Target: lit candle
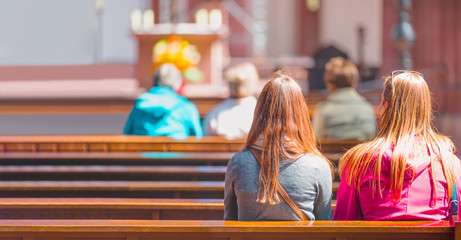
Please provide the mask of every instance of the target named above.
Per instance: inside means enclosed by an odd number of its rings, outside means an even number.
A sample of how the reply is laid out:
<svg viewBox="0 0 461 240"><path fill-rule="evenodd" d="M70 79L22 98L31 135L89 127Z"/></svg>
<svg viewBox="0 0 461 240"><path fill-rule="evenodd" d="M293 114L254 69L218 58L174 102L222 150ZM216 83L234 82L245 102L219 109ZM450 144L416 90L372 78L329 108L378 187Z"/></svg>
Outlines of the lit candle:
<svg viewBox="0 0 461 240"><path fill-rule="evenodd" d="M218 30L221 28L222 24L222 14L221 10L217 9L213 9L212 11L211 9L209 16L209 20L210 28L213 30Z"/></svg>
<svg viewBox="0 0 461 240"><path fill-rule="evenodd" d="M147 9L149 10L145 10L143 16L143 30L146 31L150 31L152 28L154 24L154 13L152 9Z"/></svg>
<svg viewBox="0 0 461 240"><path fill-rule="evenodd" d="M131 14L131 30L135 32L140 30L142 26L142 14L141 10L137 9L135 10L133 10Z"/></svg>
<svg viewBox="0 0 461 240"><path fill-rule="evenodd" d="M95 8L96 12L100 13L101 12L103 11L104 7L104 0L95 0Z"/></svg>
<svg viewBox="0 0 461 240"><path fill-rule="evenodd" d="M205 25L209 24L208 23L208 11L205 9L200 9L196 11L195 16L195 20L196 24Z"/></svg>
<svg viewBox="0 0 461 240"><path fill-rule="evenodd" d="M309 11L310 10L312 12L318 12L320 8L320 1L318 0L306 0L306 5Z"/></svg>

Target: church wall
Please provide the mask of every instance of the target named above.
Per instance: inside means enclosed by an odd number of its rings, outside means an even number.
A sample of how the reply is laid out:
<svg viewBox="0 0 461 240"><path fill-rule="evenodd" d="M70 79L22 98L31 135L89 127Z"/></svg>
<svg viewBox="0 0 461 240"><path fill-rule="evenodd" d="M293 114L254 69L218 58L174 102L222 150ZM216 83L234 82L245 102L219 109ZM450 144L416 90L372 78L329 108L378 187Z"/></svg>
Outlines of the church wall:
<svg viewBox="0 0 461 240"><path fill-rule="evenodd" d="M332 44L344 51L349 55L354 62L358 62L358 27L361 26L365 27L366 35L365 41L364 58L366 64L373 66L380 66L382 62L382 35L391 34L382 31L382 0L322 0L320 8L320 41L321 45L326 46Z"/></svg>
<svg viewBox="0 0 461 240"><path fill-rule="evenodd" d="M38 1L24 0L16 0L12 1L0 1L0 29L2 30L0 40L0 65L54 65L77 64L91 64L95 62L96 32L97 20L94 11L94 0L88 0L69 1L55 0L42 0Z"/></svg>

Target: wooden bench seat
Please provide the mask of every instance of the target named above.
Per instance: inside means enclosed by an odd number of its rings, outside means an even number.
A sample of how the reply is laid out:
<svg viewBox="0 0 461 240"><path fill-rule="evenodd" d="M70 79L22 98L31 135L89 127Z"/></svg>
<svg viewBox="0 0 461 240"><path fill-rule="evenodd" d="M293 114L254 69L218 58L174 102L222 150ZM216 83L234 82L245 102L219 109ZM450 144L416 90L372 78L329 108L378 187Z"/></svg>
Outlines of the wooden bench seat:
<svg viewBox="0 0 461 240"><path fill-rule="evenodd" d="M303 222L254 222L220 221L215 220L203 221L147 220L0 220L0 239L21 239L32 240L45 239L49 240L66 239L87 239L110 240L118 239L135 240L160 239L228 239L232 240L251 239L362 239L418 239L461 240L460 227L461 223L457 223L455 227L450 226L450 222L408 221L379 222L369 221L325 221Z"/></svg>
<svg viewBox="0 0 461 240"><path fill-rule="evenodd" d="M224 204L222 199L144 199L122 198L4 198L0 200L0 219L136 219L140 220L144 219L171 220L222 220L224 213ZM332 201L332 214L336 206L336 201Z"/></svg>
<svg viewBox="0 0 461 240"><path fill-rule="evenodd" d="M94 165L72 165L70 166L40 165L38 166L0 166L0 180L90 180L146 180L169 181L179 180L184 181L225 181L226 166L116 166Z"/></svg>
<svg viewBox="0 0 461 240"><path fill-rule="evenodd" d="M209 198L224 199L224 182L220 181L0 181L0 198L13 197L115 197L158 198ZM339 186L339 182L333 182L333 192L336 192Z"/></svg>

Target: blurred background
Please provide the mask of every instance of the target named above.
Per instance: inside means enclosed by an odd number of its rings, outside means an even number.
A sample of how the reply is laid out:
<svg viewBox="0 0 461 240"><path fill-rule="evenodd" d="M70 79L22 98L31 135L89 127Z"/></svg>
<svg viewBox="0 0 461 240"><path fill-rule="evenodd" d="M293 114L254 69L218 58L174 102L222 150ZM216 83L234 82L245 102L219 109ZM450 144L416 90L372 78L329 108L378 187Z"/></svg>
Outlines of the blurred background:
<svg viewBox="0 0 461 240"><path fill-rule="evenodd" d="M120 134L136 97L151 87L151 75L156 66L166 61L172 61L181 66L186 82L182 92L196 104L202 116L228 95L227 86L223 80L223 71L226 67L249 61L257 66L261 79L261 87L271 73L278 69L285 69L293 74L302 88L310 107L327 96L322 77L324 65L332 56L345 56L359 66L362 80L358 90L374 104L378 106L382 87L381 77L396 69L413 69L423 73L433 93L436 125L441 132L452 137L457 147L461 147L461 2L457 0L226 0L219 1L191 0L17 0L0 2L0 134Z"/></svg>

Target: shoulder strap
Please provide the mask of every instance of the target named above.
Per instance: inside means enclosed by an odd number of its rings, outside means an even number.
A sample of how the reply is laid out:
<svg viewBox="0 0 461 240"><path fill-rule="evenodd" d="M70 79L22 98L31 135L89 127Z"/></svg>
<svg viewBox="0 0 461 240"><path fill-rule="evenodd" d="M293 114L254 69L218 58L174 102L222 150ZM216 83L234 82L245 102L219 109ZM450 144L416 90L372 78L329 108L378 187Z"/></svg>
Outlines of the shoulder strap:
<svg viewBox="0 0 461 240"><path fill-rule="evenodd" d="M277 181L277 183L276 188L279 194L290 207L297 215L302 221L308 221L308 219L304 213L301 210L293 201L286 192L281 184ZM261 161L259 151L253 148L250 148L250 149L258 162L261 166Z"/></svg>
<svg viewBox="0 0 461 240"><path fill-rule="evenodd" d="M456 175L455 177L455 182L454 180L452 195L450 199L450 214L453 215L458 215L458 205L457 192L457 188ZM454 158L452 158L451 162L450 160L452 171L453 169L453 174L457 175L456 174L454 168L454 163L453 165Z"/></svg>

